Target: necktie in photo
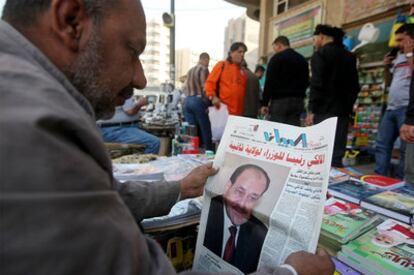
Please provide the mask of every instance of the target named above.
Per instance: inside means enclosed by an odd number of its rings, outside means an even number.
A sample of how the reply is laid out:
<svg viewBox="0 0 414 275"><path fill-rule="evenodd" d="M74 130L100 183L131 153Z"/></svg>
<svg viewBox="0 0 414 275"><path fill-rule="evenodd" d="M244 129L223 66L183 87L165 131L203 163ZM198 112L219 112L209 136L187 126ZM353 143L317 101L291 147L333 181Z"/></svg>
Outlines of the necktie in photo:
<svg viewBox="0 0 414 275"><path fill-rule="evenodd" d="M224 260L231 263L232 262L235 250L235 245L237 229L236 226L233 225L228 228L229 232L230 232L230 236L227 241L224 252L223 257Z"/></svg>

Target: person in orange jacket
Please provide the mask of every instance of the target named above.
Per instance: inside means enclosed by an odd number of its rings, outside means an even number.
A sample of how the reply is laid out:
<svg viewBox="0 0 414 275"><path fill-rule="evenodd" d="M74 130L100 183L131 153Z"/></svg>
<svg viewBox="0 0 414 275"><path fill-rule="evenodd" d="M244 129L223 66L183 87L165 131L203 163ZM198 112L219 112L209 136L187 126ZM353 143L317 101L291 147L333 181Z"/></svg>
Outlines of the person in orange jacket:
<svg viewBox="0 0 414 275"><path fill-rule="evenodd" d="M247 46L241 42L236 42L231 45L228 57L226 60L218 62L213 69L205 83L205 91L212 103L216 108L220 108L221 102L227 106L230 115L236 115L240 116L243 114L244 106L244 100L246 88L247 74L241 69L241 64L244 59L244 55L247 50Z"/></svg>

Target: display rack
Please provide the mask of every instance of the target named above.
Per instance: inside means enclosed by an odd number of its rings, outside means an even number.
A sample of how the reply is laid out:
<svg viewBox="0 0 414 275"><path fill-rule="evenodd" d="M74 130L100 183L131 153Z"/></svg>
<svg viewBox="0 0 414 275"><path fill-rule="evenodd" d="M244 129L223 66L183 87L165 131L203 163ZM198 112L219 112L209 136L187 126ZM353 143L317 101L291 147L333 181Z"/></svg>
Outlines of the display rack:
<svg viewBox="0 0 414 275"><path fill-rule="evenodd" d="M361 65L359 71L359 77L361 88L361 90L354 106L353 123L349 132L348 139L347 148L354 150L367 149L374 148L380 120L386 100L385 96L384 81L384 69L381 62L374 63Z"/></svg>

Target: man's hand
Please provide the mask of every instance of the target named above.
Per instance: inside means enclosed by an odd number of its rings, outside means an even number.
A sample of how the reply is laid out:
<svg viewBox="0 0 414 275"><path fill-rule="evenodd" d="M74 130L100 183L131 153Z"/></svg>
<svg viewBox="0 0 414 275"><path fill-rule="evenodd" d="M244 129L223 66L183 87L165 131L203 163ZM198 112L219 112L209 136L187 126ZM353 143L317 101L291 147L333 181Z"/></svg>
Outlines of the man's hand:
<svg viewBox="0 0 414 275"><path fill-rule="evenodd" d="M220 109L220 105L221 103L220 99L216 96L212 96L212 97L211 101L214 106L218 109Z"/></svg>
<svg viewBox="0 0 414 275"><path fill-rule="evenodd" d="M296 252L289 255L285 262L285 263L290 265L297 271L298 275L306 274L307 275L331 275L335 272L335 267L328 254L323 250L318 250L316 255L303 251Z"/></svg>
<svg viewBox="0 0 414 275"><path fill-rule="evenodd" d="M148 105L148 103L149 103L147 98L145 97L141 97L137 100L136 105L140 107Z"/></svg>
<svg viewBox="0 0 414 275"><path fill-rule="evenodd" d="M261 106L260 113L260 114L264 116L268 114L269 112L269 107L265 106L263 106L262 108Z"/></svg>
<svg viewBox="0 0 414 275"><path fill-rule="evenodd" d="M314 124L314 114L312 113L308 113L308 114L305 119L305 126L310 126Z"/></svg>
<svg viewBox="0 0 414 275"><path fill-rule="evenodd" d="M191 173L181 180L180 184L181 188L181 199L196 197L202 195L205 183L208 177L216 174L218 170L212 167L212 163L209 163L198 167L192 170Z"/></svg>
<svg viewBox="0 0 414 275"><path fill-rule="evenodd" d="M414 125L403 124L400 129L400 138L404 141L408 143L414 143Z"/></svg>
<svg viewBox="0 0 414 275"><path fill-rule="evenodd" d="M383 63L384 61L384 66L388 67L392 65L392 62L395 58L396 57L388 54L386 55L385 55L384 59Z"/></svg>

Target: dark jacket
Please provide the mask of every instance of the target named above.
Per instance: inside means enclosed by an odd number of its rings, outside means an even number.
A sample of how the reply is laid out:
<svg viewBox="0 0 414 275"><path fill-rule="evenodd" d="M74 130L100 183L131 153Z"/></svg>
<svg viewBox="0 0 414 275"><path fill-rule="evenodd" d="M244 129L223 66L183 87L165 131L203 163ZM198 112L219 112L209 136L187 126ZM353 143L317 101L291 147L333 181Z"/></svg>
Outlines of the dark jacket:
<svg viewBox="0 0 414 275"><path fill-rule="evenodd" d="M410 99L409 104L407 108L406 117L405 123L409 125L414 125L414 72L412 78L412 79L410 87Z"/></svg>
<svg viewBox="0 0 414 275"><path fill-rule="evenodd" d="M259 80L255 74L248 69L244 70L247 74L248 79L247 80L246 86L246 90L244 102L244 110L243 115L244 117L257 118L259 109L260 109L260 85Z"/></svg>
<svg viewBox="0 0 414 275"><path fill-rule="evenodd" d="M262 104L266 107L271 99L278 99L291 97L304 98L306 90L309 84L309 64L303 56L290 48L274 55L273 55L268 64Z"/></svg>
<svg viewBox="0 0 414 275"><path fill-rule="evenodd" d="M230 263L245 273L251 273L256 271L262 247L267 231L267 227L255 217L251 216L247 222L240 226L234 257ZM222 251L224 219L223 196L217 196L212 198L209 210L205 235L203 245L221 258Z"/></svg>
<svg viewBox="0 0 414 275"><path fill-rule="evenodd" d="M311 68L312 74L310 88L309 110L313 113L318 114L343 115L348 115L352 113L354 103L360 90L356 61L355 56L343 47L329 42L313 55L311 61Z"/></svg>

